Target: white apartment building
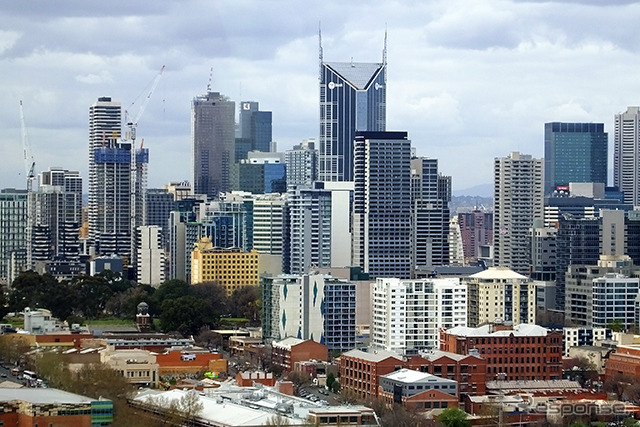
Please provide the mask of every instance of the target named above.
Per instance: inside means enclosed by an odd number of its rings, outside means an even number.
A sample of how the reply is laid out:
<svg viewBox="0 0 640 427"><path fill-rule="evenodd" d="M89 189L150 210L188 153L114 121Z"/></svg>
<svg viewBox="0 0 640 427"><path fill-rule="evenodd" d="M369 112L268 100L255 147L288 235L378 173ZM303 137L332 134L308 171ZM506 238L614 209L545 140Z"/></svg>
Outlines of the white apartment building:
<svg viewBox="0 0 640 427"><path fill-rule="evenodd" d="M439 329L467 325L467 288L456 278L409 280L403 280L396 278L378 278L373 286L372 297L371 346L400 354L412 349L420 350L435 349L439 347Z"/></svg>
<svg viewBox="0 0 640 427"><path fill-rule="evenodd" d="M590 326L595 327L605 327L616 321L620 321L626 330L635 322L635 301L638 295L640 278L631 278L622 274L616 273L608 273L601 277L593 279L592 296L592 314Z"/></svg>
<svg viewBox="0 0 640 427"><path fill-rule="evenodd" d="M518 152L512 152L508 157L496 158L494 164L494 265L509 268L521 274L529 274L531 259L531 245L529 231L533 224L535 219L543 219L544 209L544 191L543 182L544 164L543 160L534 158L530 155L525 155Z"/></svg>
<svg viewBox="0 0 640 427"><path fill-rule="evenodd" d="M137 228L137 280L138 284L145 284L157 287L165 281L165 275L166 255L162 245L162 227L151 225L153 226L141 226Z"/></svg>

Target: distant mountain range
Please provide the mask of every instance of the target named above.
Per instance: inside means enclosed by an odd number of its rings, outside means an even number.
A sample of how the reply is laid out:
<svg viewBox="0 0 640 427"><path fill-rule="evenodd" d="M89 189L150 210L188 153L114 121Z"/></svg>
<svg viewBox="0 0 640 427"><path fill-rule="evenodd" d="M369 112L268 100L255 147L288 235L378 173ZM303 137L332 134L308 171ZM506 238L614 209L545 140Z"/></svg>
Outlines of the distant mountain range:
<svg viewBox="0 0 640 427"><path fill-rule="evenodd" d="M469 188L457 190L452 190L452 196L471 196L486 197L493 198L493 192L494 188L493 184L481 184Z"/></svg>

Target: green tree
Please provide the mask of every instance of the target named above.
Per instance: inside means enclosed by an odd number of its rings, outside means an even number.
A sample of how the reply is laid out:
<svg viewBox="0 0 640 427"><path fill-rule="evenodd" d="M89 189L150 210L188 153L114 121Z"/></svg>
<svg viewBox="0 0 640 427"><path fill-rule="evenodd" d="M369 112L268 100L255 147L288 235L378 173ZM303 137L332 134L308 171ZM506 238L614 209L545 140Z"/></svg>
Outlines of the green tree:
<svg viewBox="0 0 640 427"><path fill-rule="evenodd" d="M333 385L336 381L335 375L333 372L329 372L327 375L326 380L326 384L327 388L331 390L333 386Z"/></svg>
<svg viewBox="0 0 640 427"><path fill-rule="evenodd" d="M88 319L96 319L104 314L107 303L114 293L110 287L108 281L104 278L100 276L94 276L82 275L73 278L70 285L71 291L75 294L76 300L76 305L74 308L74 313L82 316Z"/></svg>
<svg viewBox="0 0 640 427"><path fill-rule="evenodd" d="M216 282L205 282L203 283L199 283L192 286L192 295L206 302L214 318L214 324L217 325L221 316L229 314L229 299L227 295L226 290L223 286Z"/></svg>
<svg viewBox="0 0 640 427"><path fill-rule="evenodd" d="M245 318L253 325L259 324L260 316L261 300L260 289L256 286L246 286L236 289L232 294L230 300L230 314L235 317Z"/></svg>
<svg viewBox="0 0 640 427"><path fill-rule="evenodd" d="M4 289L2 285L0 285L0 320L6 316L9 312L8 302L7 297L7 293Z"/></svg>
<svg viewBox="0 0 640 427"><path fill-rule="evenodd" d="M166 332L176 331L185 336L191 335L196 336L202 327L211 324L214 319L214 316L207 302L192 296L183 296L176 299L167 299L162 302L159 319L161 329Z"/></svg>
<svg viewBox="0 0 640 427"><path fill-rule="evenodd" d="M30 270L22 273L13 281L11 291L9 295L8 302L10 311L17 312L23 311L25 307L36 308L45 308L50 309L48 306L48 298L49 294L58 284L54 277L48 274L42 275Z"/></svg>
<svg viewBox="0 0 640 427"><path fill-rule="evenodd" d="M624 329L624 324L621 319L614 319L606 326L615 332L622 332Z"/></svg>
<svg viewBox="0 0 640 427"><path fill-rule="evenodd" d="M456 407L450 407L443 410L441 414L437 417L437 421L446 427L468 427L472 425L468 419L468 414L464 411Z"/></svg>

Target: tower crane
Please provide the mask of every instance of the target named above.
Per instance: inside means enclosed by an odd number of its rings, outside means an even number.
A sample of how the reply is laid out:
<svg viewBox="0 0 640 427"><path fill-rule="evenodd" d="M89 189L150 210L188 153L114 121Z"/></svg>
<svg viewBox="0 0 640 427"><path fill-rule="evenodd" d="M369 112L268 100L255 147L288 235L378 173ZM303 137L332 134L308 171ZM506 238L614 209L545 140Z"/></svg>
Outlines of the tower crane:
<svg viewBox="0 0 640 427"><path fill-rule="evenodd" d="M23 106L23 101L19 100L23 150L24 162L26 177L27 203L27 219L25 232L26 236L26 242L27 268L32 269L32 234L34 218L34 212L35 204L33 198L33 181L35 177L35 162L32 153L25 122Z"/></svg>
<svg viewBox="0 0 640 427"><path fill-rule="evenodd" d="M133 120L126 123L129 129L129 139L131 139L131 146L130 173L131 173L130 194L130 257L129 257L132 268L136 259L136 243L135 234L137 223L137 202L136 198L137 184L137 174L136 147L135 143L136 139L136 131L138 122L142 116L160 80L165 69L165 65L163 65L153 81L149 91L140 107L138 112ZM144 212L141 214L144 216Z"/></svg>

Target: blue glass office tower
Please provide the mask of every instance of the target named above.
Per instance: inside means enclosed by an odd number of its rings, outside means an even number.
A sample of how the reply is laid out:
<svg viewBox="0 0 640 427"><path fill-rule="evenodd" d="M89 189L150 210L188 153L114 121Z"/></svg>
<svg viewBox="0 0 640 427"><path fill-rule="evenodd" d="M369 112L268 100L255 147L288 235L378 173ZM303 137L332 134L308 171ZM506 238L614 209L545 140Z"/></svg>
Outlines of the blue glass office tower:
<svg viewBox="0 0 640 427"><path fill-rule="evenodd" d="M324 62L320 44L320 73L319 77L320 99L319 167L319 181L353 181L353 143L356 131L386 131L386 44L383 53L382 63Z"/></svg>
<svg viewBox="0 0 640 427"><path fill-rule="evenodd" d="M544 148L545 168L545 195L550 195L559 187L568 186L570 182L585 182L607 183L608 134L604 130L604 123L567 123L553 122L545 124L545 144Z"/></svg>
<svg viewBox="0 0 640 427"><path fill-rule="evenodd" d="M259 102L243 101L241 104L239 116L239 136L236 140L236 162L247 158L248 151L270 152L272 139L272 111L259 111Z"/></svg>

